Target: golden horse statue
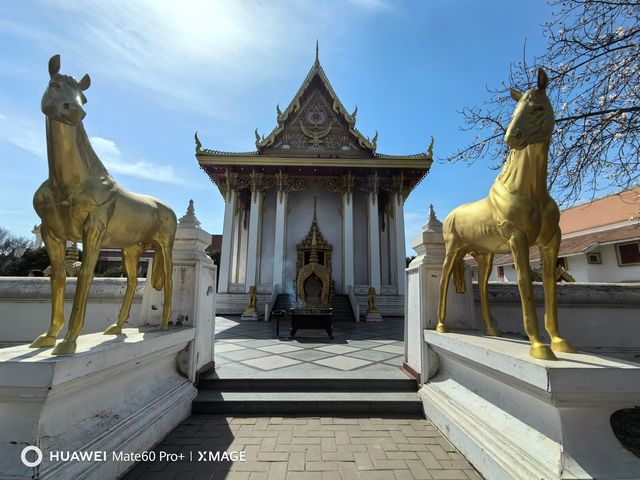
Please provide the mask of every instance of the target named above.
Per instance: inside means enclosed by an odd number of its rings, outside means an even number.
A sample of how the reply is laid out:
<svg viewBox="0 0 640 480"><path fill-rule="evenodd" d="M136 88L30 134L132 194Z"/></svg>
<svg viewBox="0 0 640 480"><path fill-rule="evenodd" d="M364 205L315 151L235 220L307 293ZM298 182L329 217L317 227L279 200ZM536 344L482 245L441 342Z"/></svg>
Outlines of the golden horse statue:
<svg viewBox="0 0 640 480"><path fill-rule="evenodd" d="M569 342L560 336L558 328L556 296L556 265L561 236L558 206L549 194L547 184L547 167L550 142L555 122L553 109L546 93L548 78L543 69L538 69L537 86L524 93L510 88L511 97L518 102L504 139L510 148L509 157L486 198L459 206L446 217L443 227L446 252L440 284L440 297L437 332L445 333L446 301L449 279L452 273L457 293L464 293L465 289L463 257L470 253L478 263L481 309L486 335L498 336L499 332L491 316L488 303L488 282L495 253L511 253L514 260L522 306L524 327L531 343L530 355L536 358L552 360L556 358L552 350L571 353L576 352ZM545 327L551 339L551 349L540 338L529 268L529 248L532 244L539 247L543 265L543 282L545 298Z"/></svg>
<svg viewBox="0 0 640 480"><path fill-rule="evenodd" d="M164 288L164 303L161 330L167 330L171 309L172 287L172 250L177 224L176 215L170 208L152 197L131 193L118 186L94 152L82 123L85 113L83 106L87 100L83 93L91 84L87 74L79 82L69 76L60 74L60 55L54 55L49 62L50 81L42 99L41 108L46 117L46 129L49 177L37 190L33 200L34 208L42 221L41 232L51 263L52 314L50 328L31 344L33 348L50 347L55 345L57 336L64 325L64 292L66 280L64 265L67 240L83 242L84 256L77 280L77 285L66 336L51 352L55 355L75 353L77 338L83 327L88 294L100 250L103 245L122 249L124 270L127 277L127 290L117 321L103 333L108 334L119 334L128 317L137 282L137 267L140 254L152 247L156 252L151 277L152 286L158 290Z"/></svg>

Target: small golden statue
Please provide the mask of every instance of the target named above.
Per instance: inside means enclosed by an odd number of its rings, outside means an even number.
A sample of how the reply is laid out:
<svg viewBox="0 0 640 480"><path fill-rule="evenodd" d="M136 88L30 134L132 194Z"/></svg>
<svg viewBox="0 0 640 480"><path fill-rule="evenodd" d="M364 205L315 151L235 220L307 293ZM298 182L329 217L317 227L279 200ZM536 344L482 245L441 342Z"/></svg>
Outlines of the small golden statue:
<svg viewBox="0 0 640 480"><path fill-rule="evenodd" d="M374 287L370 287L368 290L368 304L367 313L379 313L376 307L376 291Z"/></svg>
<svg viewBox="0 0 640 480"><path fill-rule="evenodd" d="M256 287L254 286L250 286L249 292L248 305L245 309L244 312L246 314L251 314L256 312L257 306L257 300Z"/></svg>
<svg viewBox="0 0 640 480"><path fill-rule="evenodd" d="M46 117L46 129L49 170L49 178L37 189L33 200L34 208L42 221L41 232L51 263L52 312L50 328L29 346L36 348L55 346L58 334L64 325L64 292L66 280L65 265L66 240L83 243L84 254L66 336L51 352L55 355L75 353L77 340L83 326L88 293L101 245L122 248L124 270L127 276L127 289L117 322L106 330L104 334L119 334L128 317L136 287L138 257L150 247L156 251L151 277L153 287L159 290L164 288L163 318L160 329L167 330L171 308L172 286L172 249L177 225L176 216L170 208L154 198L129 192L117 185L93 150L82 122L85 115L83 107L87 100L83 92L90 86L90 77L86 74L79 82L69 76L59 74L61 57L55 54L49 62L50 81L42 97L41 108Z"/></svg>
<svg viewBox="0 0 640 480"><path fill-rule="evenodd" d="M466 254L472 255L478 264L482 316L486 335L498 336L499 332L489 311L487 286L495 253L511 253L514 259L522 305L524 326L531 343L530 355L536 358L552 360L556 358L552 350L571 353L576 352L569 342L560 336L558 328L556 296L556 265L561 236L558 206L549 194L547 184L547 171L548 153L555 122L553 109L546 93L548 78L543 69L538 69L537 86L524 93L511 88L511 96L518 102L510 124L505 135L505 140L511 150L502 171L494 182L487 198L459 206L448 215L443 226L446 253L440 285L440 297L437 332L445 333L446 301L449 279L452 273L457 293L465 293L464 266L463 259ZM545 327L551 338L551 349L540 338L529 268L529 247L533 245L538 245L543 263L543 283L545 295Z"/></svg>

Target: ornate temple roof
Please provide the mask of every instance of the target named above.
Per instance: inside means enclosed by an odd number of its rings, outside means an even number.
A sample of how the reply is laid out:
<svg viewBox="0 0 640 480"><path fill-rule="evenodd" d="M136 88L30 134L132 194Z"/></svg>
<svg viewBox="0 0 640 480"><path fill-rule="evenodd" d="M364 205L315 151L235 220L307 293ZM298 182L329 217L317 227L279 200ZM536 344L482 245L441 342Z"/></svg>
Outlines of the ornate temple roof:
<svg viewBox="0 0 640 480"><path fill-rule="evenodd" d="M370 138L362 134L356 127L357 106L350 114L335 92L319 60L317 43L314 63L291 101L283 111L276 105L276 126L268 135L261 135L255 130L256 150L249 152L229 152L204 148L196 132L195 139L196 155L201 166L214 164L219 166L244 165L262 165L347 166L345 159L370 160L352 162L354 167L375 167L380 165L375 160L393 160L392 164L386 164L385 167L405 168L410 167L429 168L432 158L432 146L425 152L408 155L390 155L377 153L378 131ZM410 160L408 164L401 160Z"/></svg>
<svg viewBox="0 0 640 480"><path fill-rule="evenodd" d="M264 184L269 188L276 184L278 175L288 174L291 182L305 183L299 179L315 177L315 181L323 181L331 188L335 188L335 184L343 184L345 174L358 189L367 189L370 182L366 177L375 174L383 186L397 185L405 198L426 175L432 163L433 149L433 139L425 152L406 155L392 155L377 152L378 131L371 138L364 136L356 127L357 107L349 114L333 89L320 63L316 44L315 61L295 95L284 110L277 106L276 127L266 136L255 132L256 151L246 152L228 152L204 148L196 132L195 137L196 157L200 166L223 193L233 184L248 189L250 175L258 174L264 177ZM229 176L239 177L237 181Z"/></svg>

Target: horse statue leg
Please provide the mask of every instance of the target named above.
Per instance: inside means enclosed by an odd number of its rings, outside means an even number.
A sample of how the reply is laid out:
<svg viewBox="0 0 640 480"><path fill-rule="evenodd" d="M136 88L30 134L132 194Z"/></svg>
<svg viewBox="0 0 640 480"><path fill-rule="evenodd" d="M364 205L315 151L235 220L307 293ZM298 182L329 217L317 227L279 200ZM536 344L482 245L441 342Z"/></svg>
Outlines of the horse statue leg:
<svg viewBox="0 0 640 480"><path fill-rule="evenodd" d="M57 238L49 228L43 222L41 229L42 238L45 244L51 265L51 280L52 302L51 321L49 330L36 338L30 346L32 348L38 348L55 346L57 336L64 325L64 295L66 280L66 273L64 269L64 261L66 254L66 244L64 240Z"/></svg>
<svg viewBox="0 0 640 480"><path fill-rule="evenodd" d="M560 352L571 353L575 353L576 349L566 340L560 336L558 327L557 310L556 285L556 265L561 236L559 228L553 238L547 245L539 246L539 249L543 265L543 283L545 298L545 327L551 339L551 349Z"/></svg>
<svg viewBox="0 0 640 480"><path fill-rule="evenodd" d="M147 244L140 244L122 249L123 257L123 266L127 279L127 288L122 306L118 318L117 322L107 328L104 332L105 335L112 334L116 335L122 333L122 326L129 317L132 302L137 284L137 269L140 255L146 250Z"/></svg>
<svg viewBox="0 0 640 480"><path fill-rule="evenodd" d="M555 360L556 358L549 346L543 343L539 335L539 331L534 301L532 282L529 273L529 244L525 233L519 230L515 230L508 241L508 243L512 251L513 256L518 278L518 285L521 298L524 326L531 343L530 355L536 358L550 360Z"/></svg>
<svg viewBox="0 0 640 480"><path fill-rule="evenodd" d="M460 251L451 251L448 247L442 269L442 275L440 281L440 293L438 313L438 323L436 329L437 332L442 333L447 333L449 329L445 326L446 312L446 304L449 281L454 268L461 257Z"/></svg>
<svg viewBox="0 0 640 480"><path fill-rule="evenodd" d="M486 252L474 253L473 255L477 262L479 276L478 281L481 304L482 317L485 328L485 335L490 336L499 336L500 333L491 315L489 306L488 295L488 282L491 272L493 262L494 254Z"/></svg>
<svg viewBox="0 0 640 480"><path fill-rule="evenodd" d="M77 278L76 291L70 317L68 330L63 341L56 346L52 352L55 355L73 354L76 350L76 341L84 324L84 319L86 311L86 304L90 286L93 279L95 266L98 258L104 235L106 231L106 223L93 212L85 222L83 230L83 238L84 256L81 268Z"/></svg>

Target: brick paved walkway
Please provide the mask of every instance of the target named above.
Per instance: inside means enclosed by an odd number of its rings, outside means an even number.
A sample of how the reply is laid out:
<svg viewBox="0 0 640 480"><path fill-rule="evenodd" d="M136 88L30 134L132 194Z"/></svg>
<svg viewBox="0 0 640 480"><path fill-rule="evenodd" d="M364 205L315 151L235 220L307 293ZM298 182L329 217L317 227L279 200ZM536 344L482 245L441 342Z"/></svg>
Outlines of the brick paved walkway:
<svg viewBox="0 0 640 480"><path fill-rule="evenodd" d="M477 480L481 478L459 452L424 418L403 418L259 417L228 417L217 415L191 416L166 437L155 450L183 454L186 459L173 463L157 461L139 464L125 476L124 480L394 480L425 479ZM227 461L197 462L198 452L245 451L247 460L234 462Z"/></svg>

